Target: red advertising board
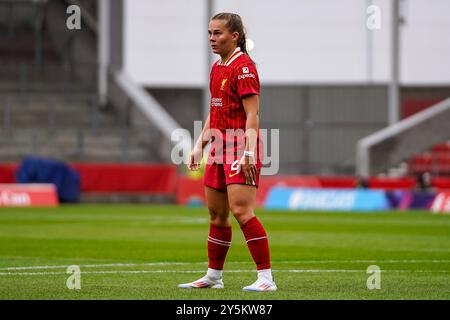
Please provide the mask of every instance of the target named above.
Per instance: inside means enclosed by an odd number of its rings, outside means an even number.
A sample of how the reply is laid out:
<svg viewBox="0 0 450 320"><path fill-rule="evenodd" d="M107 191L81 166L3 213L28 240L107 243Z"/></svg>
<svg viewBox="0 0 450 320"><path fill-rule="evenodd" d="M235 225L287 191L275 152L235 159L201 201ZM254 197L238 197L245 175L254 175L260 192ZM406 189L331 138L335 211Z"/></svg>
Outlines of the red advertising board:
<svg viewBox="0 0 450 320"><path fill-rule="evenodd" d="M53 184L0 184L0 207L54 207L58 205L58 200L56 188Z"/></svg>

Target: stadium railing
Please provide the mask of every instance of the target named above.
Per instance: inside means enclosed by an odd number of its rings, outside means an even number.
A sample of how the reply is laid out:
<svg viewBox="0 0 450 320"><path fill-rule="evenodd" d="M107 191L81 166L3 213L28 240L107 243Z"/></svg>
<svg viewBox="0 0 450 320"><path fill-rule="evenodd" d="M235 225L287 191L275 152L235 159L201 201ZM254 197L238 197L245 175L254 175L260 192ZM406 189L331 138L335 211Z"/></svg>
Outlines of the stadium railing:
<svg viewBox="0 0 450 320"><path fill-rule="evenodd" d="M450 137L450 127L447 122L450 117L450 98L449 98L438 103L431 107L388 127L366 137L358 141L357 145L356 164L356 174L361 177L367 177L378 174L386 173L393 167L408 159L415 154L423 152L427 150L436 144L446 140Z"/></svg>

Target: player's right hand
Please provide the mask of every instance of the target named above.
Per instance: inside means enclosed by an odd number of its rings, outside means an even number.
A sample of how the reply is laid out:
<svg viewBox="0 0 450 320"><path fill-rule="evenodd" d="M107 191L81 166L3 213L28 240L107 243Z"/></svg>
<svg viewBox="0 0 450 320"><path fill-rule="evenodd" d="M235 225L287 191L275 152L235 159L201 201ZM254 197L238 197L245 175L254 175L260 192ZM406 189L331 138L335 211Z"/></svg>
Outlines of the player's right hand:
<svg viewBox="0 0 450 320"><path fill-rule="evenodd" d="M191 152L189 158L189 162L187 166L189 170L193 171L197 171L200 168L203 155L203 151L201 148L195 147L194 148Z"/></svg>

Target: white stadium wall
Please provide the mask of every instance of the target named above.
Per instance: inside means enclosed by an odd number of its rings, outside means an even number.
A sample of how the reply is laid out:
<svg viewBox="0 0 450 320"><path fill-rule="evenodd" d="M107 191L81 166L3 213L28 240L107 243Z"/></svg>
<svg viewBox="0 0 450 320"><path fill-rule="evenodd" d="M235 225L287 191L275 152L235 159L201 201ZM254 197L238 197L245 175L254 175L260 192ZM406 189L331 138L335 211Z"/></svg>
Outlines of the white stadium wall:
<svg viewBox="0 0 450 320"><path fill-rule="evenodd" d="M345 84L388 83L390 75L390 0L342 0L338 1L322 0L278 0L213 0L213 12L232 11L238 13L243 17L249 38L256 43L251 55L258 65L262 85ZM206 13L206 0L125 0L124 11L124 65L127 72L138 82L149 87L176 87L199 88L207 84L206 45L207 38ZM450 0L401 0L401 13L405 20L401 28L401 82L405 85L450 85ZM366 26L367 8L371 3L381 8L381 29L369 31Z"/></svg>
<svg viewBox="0 0 450 320"><path fill-rule="evenodd" d="M206 5L205 0L124 0L124 68L134 80L146 86L159 87L199 87L205 84L206 66L204 62L206 58L205 41L207 35L205 11Z"/></svg>
<svg viewBox="0 0 450 320"><path fill-rule="evenodd" d="M450 0L405 0L403 9L406 20L402 35L402 57L401 72L403 83L411 85L432 84L450 84Z"/></svg>

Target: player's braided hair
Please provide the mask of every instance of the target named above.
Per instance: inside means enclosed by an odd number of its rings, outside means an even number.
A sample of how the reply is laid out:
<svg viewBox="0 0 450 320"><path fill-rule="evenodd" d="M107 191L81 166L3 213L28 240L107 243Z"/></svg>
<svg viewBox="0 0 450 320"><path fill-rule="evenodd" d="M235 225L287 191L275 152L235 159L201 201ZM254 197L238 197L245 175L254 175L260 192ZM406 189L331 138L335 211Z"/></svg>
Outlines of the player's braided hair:
<svg viewBox="0 0 450 320"><path fill-rule="evenodd" d="M246 54L249 55L247 51L246 40L246 36L243 23L241 18L238 14L232 13L222 12L224 13L219 13L215 15L210 19L213 20L226 20L227 22L226 26L230 32L237 32L239 33L239 37L237 42L237 46L240 47L241 51Z"/></svg>

